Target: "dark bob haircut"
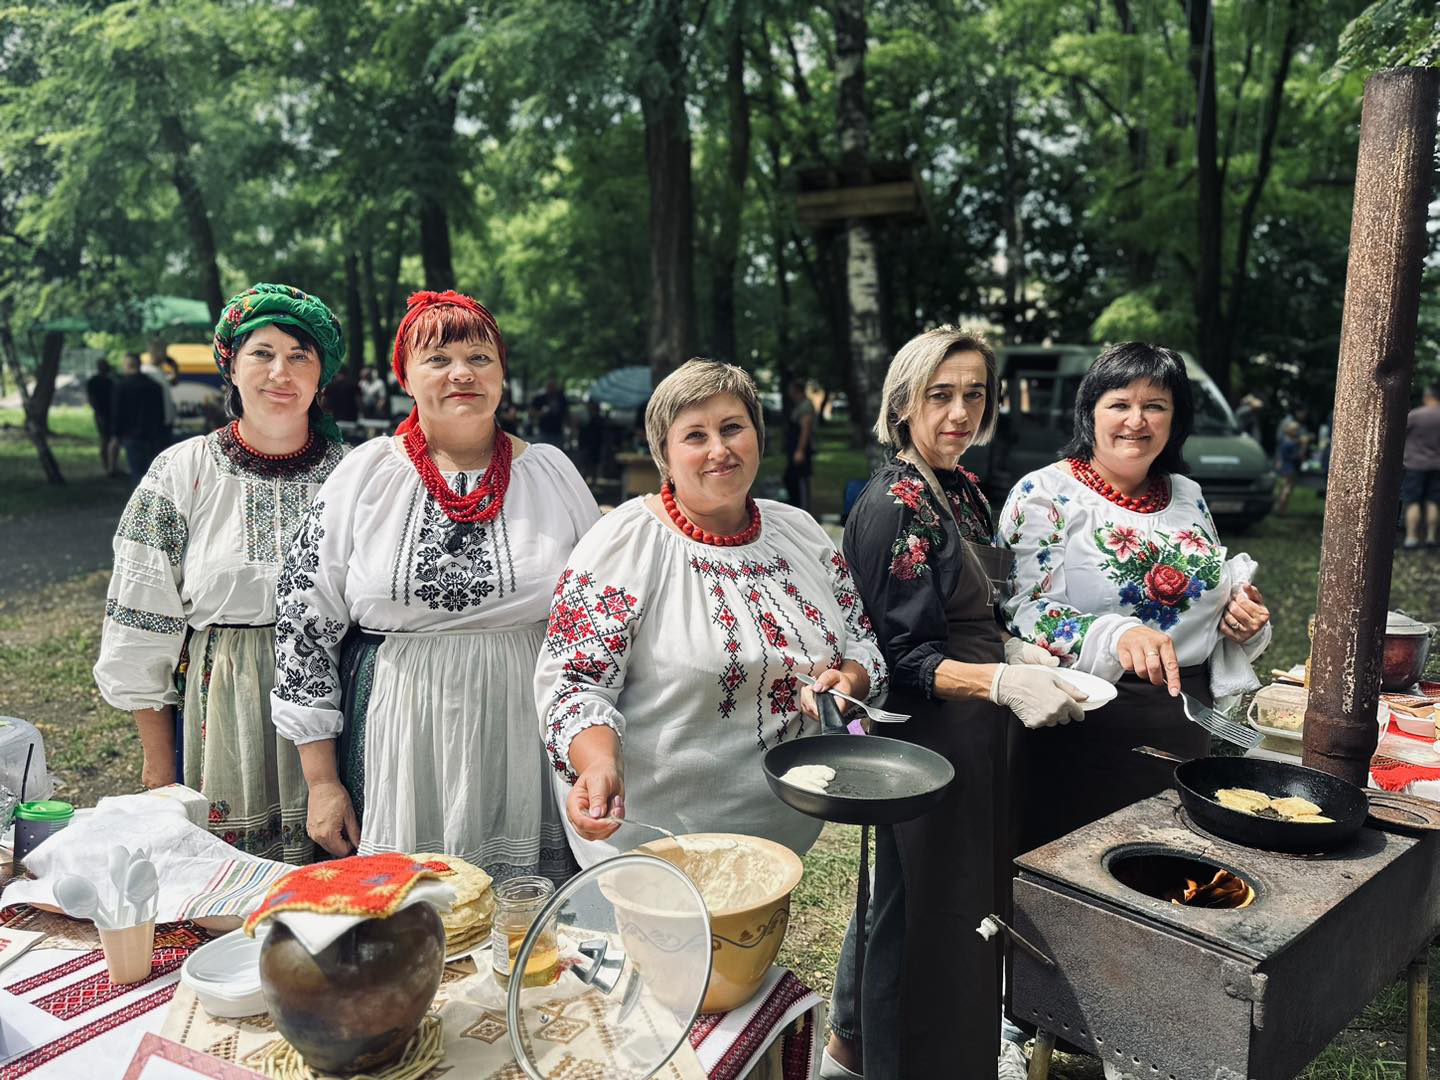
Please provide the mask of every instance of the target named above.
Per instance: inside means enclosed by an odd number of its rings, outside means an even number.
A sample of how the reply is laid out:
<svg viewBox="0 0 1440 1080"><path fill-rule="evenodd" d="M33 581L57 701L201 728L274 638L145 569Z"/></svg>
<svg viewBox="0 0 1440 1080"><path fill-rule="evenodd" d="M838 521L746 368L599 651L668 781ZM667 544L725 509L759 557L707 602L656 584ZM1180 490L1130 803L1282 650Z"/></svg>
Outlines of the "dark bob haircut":
<svg viewBox="0 0 1440 1080"><path fill-rule="evenodd" d="M1095 438L1095 410L1100 398L1108 392L1123 389L1138 381L1149 381L1169 391L1174 405L1169 440L1151 466L1151 475L1189 472L1182 456L1182 449L1194 427L1194 411L1192 390L1183 359L1176 350L1141 342L1121 342L1102 352L1082 380L1077 391L1072 439L1060 450L1061 457L1074 457L1088 461L1093 458Z"/></svg>
<svg viewBox="0 0 1440 1080"><path fill-rule="evenodd" d="M295 339L300 345L303 351L313 354L317 359L323 356L322 350L312 336L303 328L289 324L273 324L279 330ZM227 415L235 419L243 417L243 404L240 393L232 379L226 378L224 382L224 403ZM316 396L310 407L308 414L313 427L324 415L321 403L321 392L317 390ZM233 343L234 354L237 358L240 351L255 331L251 330L236 338Z"/></svg>

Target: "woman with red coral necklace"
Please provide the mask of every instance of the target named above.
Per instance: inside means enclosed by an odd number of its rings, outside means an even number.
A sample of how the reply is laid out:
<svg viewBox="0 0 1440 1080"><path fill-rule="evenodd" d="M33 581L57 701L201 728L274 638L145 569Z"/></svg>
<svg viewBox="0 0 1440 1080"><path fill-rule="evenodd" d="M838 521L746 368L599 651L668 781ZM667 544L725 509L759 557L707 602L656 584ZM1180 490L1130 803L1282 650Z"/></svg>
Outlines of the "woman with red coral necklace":
<svg viewBox="0 0 1440 1080"><path fill-rule="evenodd" d="M314 851L305 831L306 787L294 746L275 732L268 705L274 670L274 589L284 552L307 507L344 453L334 426L318 405L318 395L344 362L345 348L338 321L319 299L291 286L260 283L230 299L214 331L214 354L231 422L213 433L185 440L161 452L132 496L114 537L115 562L95 679L107 702L133 713L144 752L141 780L149 788L181 781L208 797L210 830L248 853L294 863L309 863Z"/></svg>
<svg viewBox="0 0 1440 1080"><path fill-rule="evenodd" d="M1116 683L1118 697L1073 730L1028 734L1020 741L1016 782L1022 794L1021 851L1029 850L1171 785L1172 768L1131 752L1144 743L1189 758L1209 753L1209 734L1184 717L1179 691L1206 702L1258 686L1249 663L1270 641L1269 614L1259 590L1249 582L1255 565L1245 554L1228 559L1198 484L1184 475L1183 447L1193 425L1192 392L1183 357L1168 348L1130 341L1105 350L1080 383L1074 409L1074 434L1062 461L1024 477L1011 493L1000 519L999 536L1017 555L1014 588L1005 610L1013 632L1059 656L1063 664Z"/></svg>
<svg viewBox="0 0 1440 1080"><path fill-rule="evenodd" d="M765 750L779 742L819 731L813 694L798 676L863 700L883 691L886 671L842 559L815 520L796 508L750 497L764 442L763 418L754 382L739 367L696 358L681 366L658 385L645 411L647 439L663 480L659 493L631 500L611 513L578 544L556 590L544 649L534 677L542 730L576 856L584 866L654 837L616 823L632 808L636 818L680 833L735 832L767 837L803 854L819 834L820 823L785 806L770 791L759 764Z"/></svg>
<svg viewBox="0 0 1440 1080"><path fill-rule="evenodd" d="M321 490L290 551L278 582L277 671L272 705L277 729L298 744L310 789L308 823L311 836L330 853L391 851L446 853L478 865L498 880L537 873L561 880L574 870L532 726L535 706L530 680L556 580L575 542L599 516L595 501L562 451L546 446L529 446L500 429L496 421L506 373L505 343L490 312L469 297L453 292L413 294L395 337L393 370L416 406L393 438L374 440L354 452Z"/></svg>

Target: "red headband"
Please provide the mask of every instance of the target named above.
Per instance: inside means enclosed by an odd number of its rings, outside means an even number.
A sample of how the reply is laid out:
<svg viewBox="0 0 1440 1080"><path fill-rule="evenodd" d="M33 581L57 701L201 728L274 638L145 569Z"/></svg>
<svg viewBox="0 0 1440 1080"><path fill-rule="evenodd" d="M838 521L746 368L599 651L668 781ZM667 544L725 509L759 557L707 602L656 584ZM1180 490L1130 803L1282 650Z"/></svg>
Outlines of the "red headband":
<svg viewBox="0 0 1440 1080"><path fill-rule="evenodd" d="M461 308L476 315L496 344L503 369L508 373L508 362L506 346L495 319L485 307L467 295L451 290L440 292L423 290L412 293L407 300L407 311L397 328L392 356L392 367L397 379L404 385L406 362L406 340L418 316L423 312L435 306L448 305Z"/></svg>
<svg viewBox="0 0 1440 1080"><path fill-rule="evenodd" d="M447 305L461 308L475 315L496 345L502 367L502 378L508 376L508 356L504 340L491 313L471 297L453 290L435 291L422 290L412 293L407 300L407 311L397 328L392 356L392 368L400 385L405 386L406 354L406 341L419 315L430 308ZM413 409L397 429L398 435L418 426L418 409Z"/></svg>

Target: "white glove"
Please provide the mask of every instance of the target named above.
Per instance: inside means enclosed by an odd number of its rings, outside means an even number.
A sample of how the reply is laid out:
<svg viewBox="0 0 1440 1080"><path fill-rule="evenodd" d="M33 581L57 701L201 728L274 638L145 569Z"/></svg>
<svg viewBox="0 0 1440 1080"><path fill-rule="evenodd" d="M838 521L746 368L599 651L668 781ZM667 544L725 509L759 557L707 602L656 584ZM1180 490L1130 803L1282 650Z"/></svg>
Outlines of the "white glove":
<svg viewBox="0 0 1440 1080"><path fill-rule="evenodd" d="M1082 719L1084 715L1079 703L1088 700L1088 695L1072 687L1052 674L1033 665L1006 665L997 665L997 672L990 689L990 701L1011 710L1027 729L1046 727Z"/></svg>
<svg viewBox="0 0 1440 1080"><path fill-rule="evenodd" d="M1009 665L1027 664L1048 667L1058 667L1060 659L1042 647L1012 636L1006 639L1003 644L1005 663Z"/></svg>

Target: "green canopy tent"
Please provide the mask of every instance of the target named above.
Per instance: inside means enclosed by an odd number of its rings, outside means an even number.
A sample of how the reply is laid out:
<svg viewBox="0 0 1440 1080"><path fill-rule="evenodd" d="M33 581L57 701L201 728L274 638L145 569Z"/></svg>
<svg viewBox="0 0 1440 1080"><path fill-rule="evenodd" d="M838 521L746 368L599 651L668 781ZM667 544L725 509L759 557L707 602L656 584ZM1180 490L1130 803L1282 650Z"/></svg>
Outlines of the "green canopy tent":
<svg viewBox="0 0 1440 1080"><path fill-rule="evenodd" d="M199 330L207 340L214 325L214 319L203 301L177 296L155 295L126 302L113 309L98 312L87 319L72 315L37 324L31 328L31 333L42 334L54 332L69 333L99 332L152 334L176 330Z"/></svg>

